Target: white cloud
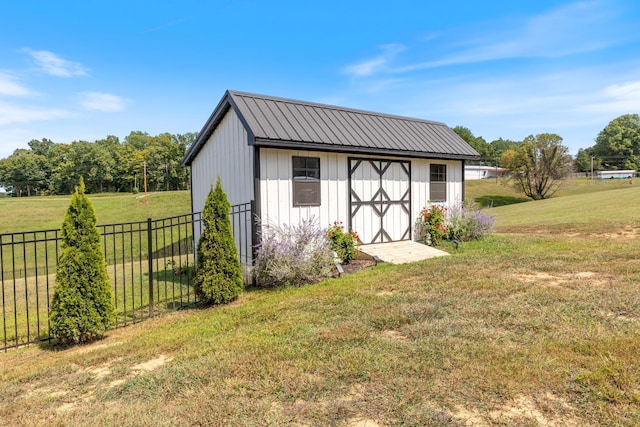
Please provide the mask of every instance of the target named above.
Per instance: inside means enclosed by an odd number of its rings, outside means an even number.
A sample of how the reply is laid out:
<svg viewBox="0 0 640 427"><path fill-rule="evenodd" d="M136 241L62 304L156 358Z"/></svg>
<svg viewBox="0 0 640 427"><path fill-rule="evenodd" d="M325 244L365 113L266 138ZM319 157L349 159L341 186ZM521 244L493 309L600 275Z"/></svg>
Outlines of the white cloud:
<svg viewBox="0 0 640 427"><path fill-rule="evenodd" d="M369 76L384 70L392 59L399 53L406 49L404 46L397 44L388 44L380 47L383 51L381 54L372 59L359 63L347 66L344 71L348 74L358 77L362 77Z"/></svg>
<svg viewBox="0 0 640 427"><path fill-rule="evenodd" d="M72 117L74 114L68 110L55 108L50 108L24 107L15 104L0 102L0 125L6 125L14 123L26 123L38 121Z"/></svg>
<svg viewBox="0 0 640 427"><path fill-rule="evenodd" d="M115 112L125 110L126 104L130 102L130 100L113 94L98 92L84 92L80 94L84 98L80 101L80 105L87 110L94 110L106 112Z"/></svg>
<svg viewBox="0 0 640 427"><path fill-rule="evenodd" d="M32 95L33 93L32 91L16 82L15 78L12 74L4 72L0 72L0 96L7 96L22 97Z"/></svg>
<svg viewBox="0 0 640 427"><path fill-rule="evenodd" d="M633 99L635 100L640 99L640 81L635 81L622 84L616 84L609 86L603 91L605 95L613 98L624 99Z"/></svg>
<svg viewBox="0 0 640 427"><path fill-rule="evenodd" d="M395 67L392 72L401 73L460 64L466 64L512 58L551 57L559 57L598 50L618 43L625 38L632 37L624 33L628 30L615 25L610 18L615 14L610 5L596 1L571 3L524 20L502 21L491 22L478 26L453 29L448 33L449 45L445 46L447 51L453 53L426 61Z"/></svg>
<svg viewBox="0 0 640 427"><path fill-rule="evenodd" d="M49 51L36 51L28 49L24 50L34 59L41 70L48 74L55 76L64 77L83 76L87 75L87 69L79 63L66 60Z"/></svg>
<svg viewBox="0 0 640 427"><path fill-rule="evenodd" d="M637 113L640 108L640 81L632 81L628 82L609 85L602 90L595 100L577 109L578 111L589 112L609 113L614 114Z"/></svg>

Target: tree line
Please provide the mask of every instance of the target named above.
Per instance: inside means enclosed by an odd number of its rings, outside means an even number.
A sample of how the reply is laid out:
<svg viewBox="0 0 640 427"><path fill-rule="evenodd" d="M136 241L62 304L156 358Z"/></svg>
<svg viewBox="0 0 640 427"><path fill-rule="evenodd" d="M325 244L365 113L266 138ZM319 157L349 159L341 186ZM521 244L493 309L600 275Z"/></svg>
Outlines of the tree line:
<svg viewBox="0 0 640 427"><path fill-rule="evenodd" d="M480 163L493 166L500 166L500 159L504 152L517 149L520 142L507 139L500 138L491 142L487 142L482 136L475 136L469 128L462 126L455 126L452 130L480 154ZM472 164L470 161L468 164Z"/></svg>
<svg viewBox="0 0 640 427"><path fill-rule="evenodd" d="M640 116L636 114L625 114L611 121L598 135L593 146L579 150L575 158L576 168L580 171L588 172L592 170L640 170Z"/></svg>
<svg viewBox="0 0 640 427"><path fill-rule="evenodd" d="M625 114L614 119L594 138L595 144L590 147L578 149L577 155L573 158L572 170L576 172L585 172L605 170L633 170L640 171L640 116L636 114ZM507 162L512 159L512 155L502 158L505 153L511 151L517 152L523 141L516 141L500 138L489 143L480 136L475 136L467 127L457 126L452 129L480 154L480 163L495 166L507 167ZM551 135L560 143L563 139L557 134L544 134ZM524 139L531 139L533 135Z"/></svg>
<svg viewBox="0 0 640 427"><path fill-rule="evenodd" d="M83 141L75 141L68 144L54 142L46 138L30 141L27 149L17 149L8 157L0 160L0 185L17 196L50 195L71 194L81 176L84 180L87 193L112 192L131 192L144 191L145 179L148 191L177 190L189 189L190 180L188 168L181 165L182 160L188 149L197 137L197 133L176 134L164 133L154 136L144 132L133 131L121 141L118 137L110 135L105 138L93 142Z"/></svg>

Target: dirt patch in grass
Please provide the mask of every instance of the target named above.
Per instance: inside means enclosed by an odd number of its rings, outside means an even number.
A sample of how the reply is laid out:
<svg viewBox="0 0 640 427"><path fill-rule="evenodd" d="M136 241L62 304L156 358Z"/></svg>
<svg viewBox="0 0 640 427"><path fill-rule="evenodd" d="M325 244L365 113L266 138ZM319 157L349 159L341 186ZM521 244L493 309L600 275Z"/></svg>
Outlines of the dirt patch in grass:
<svg viewBox="0 0 640 427"><path fill-rule="evenodd" d="M134 365L129 368L130 371L128 375L110 382L108 385L108 388L112 388L118 386L135 377L145 372L150 372L155 370L161 367L168 362L169 362L173 359L164 355L161 355L157 357L149 360L145 362Z"/></svg>
<svg viewBox="0 0 640 427"><path fill-rule="evenodd" d="M587 425L586 421L575 415L578 410L564 400L547 391L544 395L536 396L519 396L492 410L484 413L473 409L455 406L451 414L456 419L461 421L467 426L479 427L497 425L535 425L547 427L563 426L570 427L575 427Z"/></svg>
<svg viewBox="0 0 640 427"><path fill-rule="evenodd" d="M384 338L392 341L401 342L408 341L408 337L401 333L401 332L394 330L385 330L380 333L380 335Z"/></svg>
<svg viewBox="0 0 640 427"><path fill-rule="evenodd" d="M172 359L164 355L160 355L159 357L149 360L143 363L138 364L131 367L131 371L145 371L149 372L159 368Z"/></svg>
<svg viewBox="0 0 640 427"><path fill-rule="evenodd" d="M519 274L515 275L516 279L529 285L535 285L544 287L568 289L575 290L586 285L590 287L603 288L610 282L607 277L597 273L591 272L565 273L536 272L528 274Z"/></svg>
<svg viewBox="0 0 640 427"><path fill-rule="evenodd" d="M345 425L347 427L380 427L380 425L373 420L369 419L355 418L348 420Z"/></svg>
<svg viewBox="0 0 640 427"><path fill-rule="evenodd" d="M116 346L122 345L122 341L114 341L107 343L93 343L81 346L79 348L75 349L69 353L75 355L84 354L96 351L105 349Z"/></svg>
<svg viewBox="0 0 640 427"><path fill-rule="evenodd" d="M638 323L640 322L640 318L639 317L620 314L608 311L609 312L601 311L599 313L601 316L605 318L623 322L634 323Z"/></svg>
<svg viewBox="0 0 640 427"><path fill-rule="evenodd" d="M134 365L128 368L127 373L122 377L105 383L104 381L117 374L123 359L122 357L115 358L98 366L83 368L78 367L74 372L68 375L67 381L56 386L44 386L40 387L36 384L34 388L28 389L24 394L22 398L31 401L55 401L53 411L60 415L79 408L83 405L96 401L95 393L102 389L110 389L144 373L154 371L173 359L162 355L145 362ZM100 348L107 348L109 345L104 345Z"/></svg>
<svg viewBox="0 0 640 427"><path fill-rule="evenodd" d="M633 239L640 236L640 230L632 228L626 228L614 233L610 233L594 234L593 237L600 237L608 239L617 240Z"/></svg>

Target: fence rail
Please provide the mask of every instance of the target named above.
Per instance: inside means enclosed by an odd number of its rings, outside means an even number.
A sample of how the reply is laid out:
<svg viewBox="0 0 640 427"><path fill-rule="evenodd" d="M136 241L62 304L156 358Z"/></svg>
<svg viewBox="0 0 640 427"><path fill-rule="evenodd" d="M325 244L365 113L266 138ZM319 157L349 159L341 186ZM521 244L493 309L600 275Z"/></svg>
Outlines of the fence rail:
<svg viewBox="0 0 640 427"><path fill-rule="evenodd" d="M196 303L197 299L193 286L196 259L195 244L203 229L201 212L167 218L98 226L107 265L107 270L112 286L113 299L116 310L116 327L124 326L165 312ZM58 229L0 234L0 285L1 298L0 351L50 339L48 313L54 290L56 267L62 238ZM231 207L231 217L234 236L245 275L245 283L250 282L250 268L253 263L254 237L254 201Z"/></svg>

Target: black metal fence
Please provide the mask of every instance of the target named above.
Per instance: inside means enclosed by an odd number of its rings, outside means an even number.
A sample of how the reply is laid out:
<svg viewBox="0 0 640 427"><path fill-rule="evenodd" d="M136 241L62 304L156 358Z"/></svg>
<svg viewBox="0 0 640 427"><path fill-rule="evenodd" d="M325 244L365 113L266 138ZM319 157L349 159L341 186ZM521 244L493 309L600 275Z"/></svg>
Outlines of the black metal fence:
<svg viewBox="0 0 640 427"><path fill-rule="evenodd" d="M159 314L195 303L197 299L193 286L196 259L195 244L203 229L201 213L193 213L168 218L97 226L100 232L117 315L116 327L124 326ZM57 260L59 256L61 237L58 229L4 234L0 234L0 269L1 297L0 350L6 350L10 348L50 339L48 314L54 287ZM254 202L232 206L231 215L234 236L245 275L245 284L250 282L255 240Z"/></svg>

